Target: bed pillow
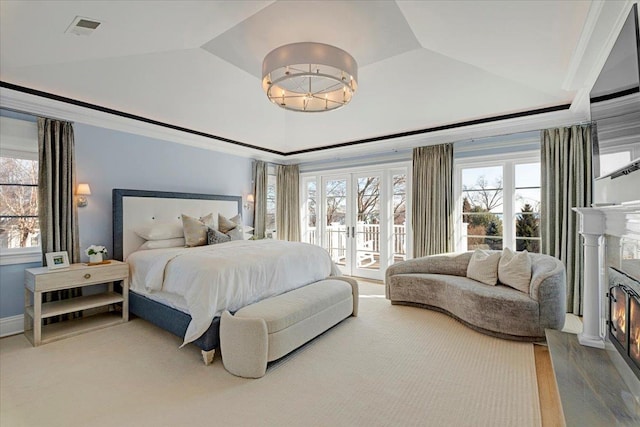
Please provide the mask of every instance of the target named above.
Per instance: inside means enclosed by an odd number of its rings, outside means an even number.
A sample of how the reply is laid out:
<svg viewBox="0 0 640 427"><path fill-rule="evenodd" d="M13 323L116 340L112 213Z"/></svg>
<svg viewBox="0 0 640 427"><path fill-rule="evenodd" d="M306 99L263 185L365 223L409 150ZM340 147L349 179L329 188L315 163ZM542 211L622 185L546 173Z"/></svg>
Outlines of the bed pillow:
<svg viewBox="0 0 640 427"><path fill-rule="evenodd" d="M218 229L222 232L226 234L233 240L245 240L245 235L242 222L242 218L240 214L237 215L229 219L219 214L218 217Z"/></svg>
<svg viewBox="0 0 640 427"><path fill-rule="evenodd" d="M222 243L232 240L230 236L219 231L213 228L209 227L207 231L207 244L210 245Z"/></svg>
<svg viewBox="0 0 640 427"><path fill-rule="evenodd" d="M213 225L213 214L209 214L201 218L197 218L182 214L182 218L185 242L186 247L192 247L207 245L207 229Z"/></svg>
<svg viewBox="0 0 640 427"><path fill-rule="evenodd" d="M488 285L496 285L498 280L498 264L501 258L501 253L499 252L492 253L480 249L476 249L473 254L468 265L467 272L467 277Z"/></svg>
<svg viewBox="0 0 640 427"><path fill-rule="evenodd" d="M159 240L151 240L146 242L139 247L138 250L145 250L165 248L180 247L185 247L185 240L183 236L179 238L175 238Z"/></svg>
<svg viewBox="0 0 640 427"><path fill-rule="evenodd" d="M231 219L229 219L224 216L220 214L218 214L218 230L223 233L227 234L227 233L235 228L239 225L239 222L233 221L239 217L239 215L237 215Z"/></svg>
<svg viewBox="0 0 640 427"><path fill-rule="evenodd" d="M530 284L532 272L532 265L530 257L527 251L518 252L514 252L508 248L504 248L498 267L498 276L501 283L525 293L529 293Z"/></svg>
<svg viewBox="0 0 640 427"><path fill-rule="evenodd" d="M149 241L160 240L164 240L184 237L182 225L178 223L158 222L156 223L151 223L147 225L141 226L134 230L135 233L142 238Z"/></svg>

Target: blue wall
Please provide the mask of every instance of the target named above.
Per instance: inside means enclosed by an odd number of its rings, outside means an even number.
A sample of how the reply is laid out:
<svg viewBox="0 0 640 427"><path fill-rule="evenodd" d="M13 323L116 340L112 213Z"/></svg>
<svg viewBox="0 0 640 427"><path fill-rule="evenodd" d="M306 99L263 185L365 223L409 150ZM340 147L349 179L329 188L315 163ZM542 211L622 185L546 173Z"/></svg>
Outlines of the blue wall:
<svg viewBox="0 0 640 427"><path fill-rule="evenodd" d="M252 163L250 159L107 129L76 123L74 127L76 149L77 181L89 183L92 193L87 207L78 209L80 242L81 251L92 244L105 245L112 254L112 209L111 192L113 188L189 192L225 195L246 195L251 191ZM0 318L22 314L24 307L24 268L40 267L39 263L0 266ZM245 217L244 223L252 224L253 217Z"/></svg>

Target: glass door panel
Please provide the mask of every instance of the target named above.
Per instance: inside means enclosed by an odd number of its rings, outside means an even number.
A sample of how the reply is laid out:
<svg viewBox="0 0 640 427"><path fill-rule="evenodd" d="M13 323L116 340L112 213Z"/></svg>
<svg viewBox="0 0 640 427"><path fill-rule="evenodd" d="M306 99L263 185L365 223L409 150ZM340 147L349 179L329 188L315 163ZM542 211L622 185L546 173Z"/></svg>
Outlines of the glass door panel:
<svg viewBox="0 0 640 427"><path fill-rule="evenodd" d="M393 221L392 238L393 256L390 263L393 263L405 260L407 255L407 234L406 229L407 211L406 207L407 201L407 177L406 173L392 175L392 217Z"/></svg>
<svg viewBox="0 0 640 427"><path fill-rule="evenodd" d="M355 217L351 235L354 245L353 263L355 268L353 273L358 276L374 278L378 278L381 267L381 244L382 240L381 231L381 225L383 221L381 209L382 183L382 173L371 173L364 175L354 175L354 193L352 197L355 206L354 213Z"/></svg>
<svg viewBox="0 0 640 427"><path fill-rule="evenodd" d="M324 187L325 205L324 213L325 217L324 222L324 237L322 240L323 247L328 251L333 261L346 273L347 263L347 223L348 219L347 214L347 194L349 181L347 177L340 177L338 178L328 178L324 180Z"/></svg>

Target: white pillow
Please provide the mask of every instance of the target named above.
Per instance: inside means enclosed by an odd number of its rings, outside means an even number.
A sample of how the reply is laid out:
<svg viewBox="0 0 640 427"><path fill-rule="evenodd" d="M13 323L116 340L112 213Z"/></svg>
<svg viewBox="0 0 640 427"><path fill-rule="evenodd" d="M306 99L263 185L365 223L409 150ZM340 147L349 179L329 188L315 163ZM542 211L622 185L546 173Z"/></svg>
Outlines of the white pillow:
<svg viewBox="0 0 640 427"><path fill-rule="evenodd" d="M498 267L498 276L501 283L528 294L530 286L532 265L531 260L527 251L519 252L514 252L508 248L504 248Z"/></svg>
<svg viewBox="0 0 640 427"><path fill-rule="evenodd" d="M239 225L225 234L228 235L232 241L239 240L244 240L244 233L241 227Z"/></svg>
<svg viewBox="0 0 640 427"><path fill-rule="evenodd" d="M184 237L183 228L181 224L177 223L158 222L156 223L151 223L147 225L141 226L134 230L137 235L146 240L163 240L175 238L180 238Z"/></svg>
<svg viewBox="0 0 640 427"><path fill-rule="evenodd" d="M476 249L473 254L468 265L467 272L467 277L488 285L496 285L498 278L498 263L501 257L500 251L494 253L485 251L480 249Z"/></svg>
<svg viewBox="0 0 640 427"><path fill-rule="evenodd" d="M182 238L175 238L159 240L151 240L146 242L139 247L138 250L145 250L165 248L178 247L185 247L185 240L182 236Z"/></svg>

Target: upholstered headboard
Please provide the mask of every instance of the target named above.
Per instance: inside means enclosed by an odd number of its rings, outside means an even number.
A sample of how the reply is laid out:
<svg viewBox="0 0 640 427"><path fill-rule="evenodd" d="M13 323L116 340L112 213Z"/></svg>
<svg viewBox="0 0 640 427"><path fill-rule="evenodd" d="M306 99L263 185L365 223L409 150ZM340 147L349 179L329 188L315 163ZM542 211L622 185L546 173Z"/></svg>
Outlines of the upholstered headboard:
<svg viewBox="0 0 640 427"><path fill-rule="evenodd" d="M113 215L113 258L119 260L124 260L145 241L134 232L138 227L151 224L153 221L182 223L181 216L183 214L199 218L213 212L216 223L218 213L230 218L242 212L242 196L228 196L201 194L121 189L113 189L112 193Z"/></svg>

